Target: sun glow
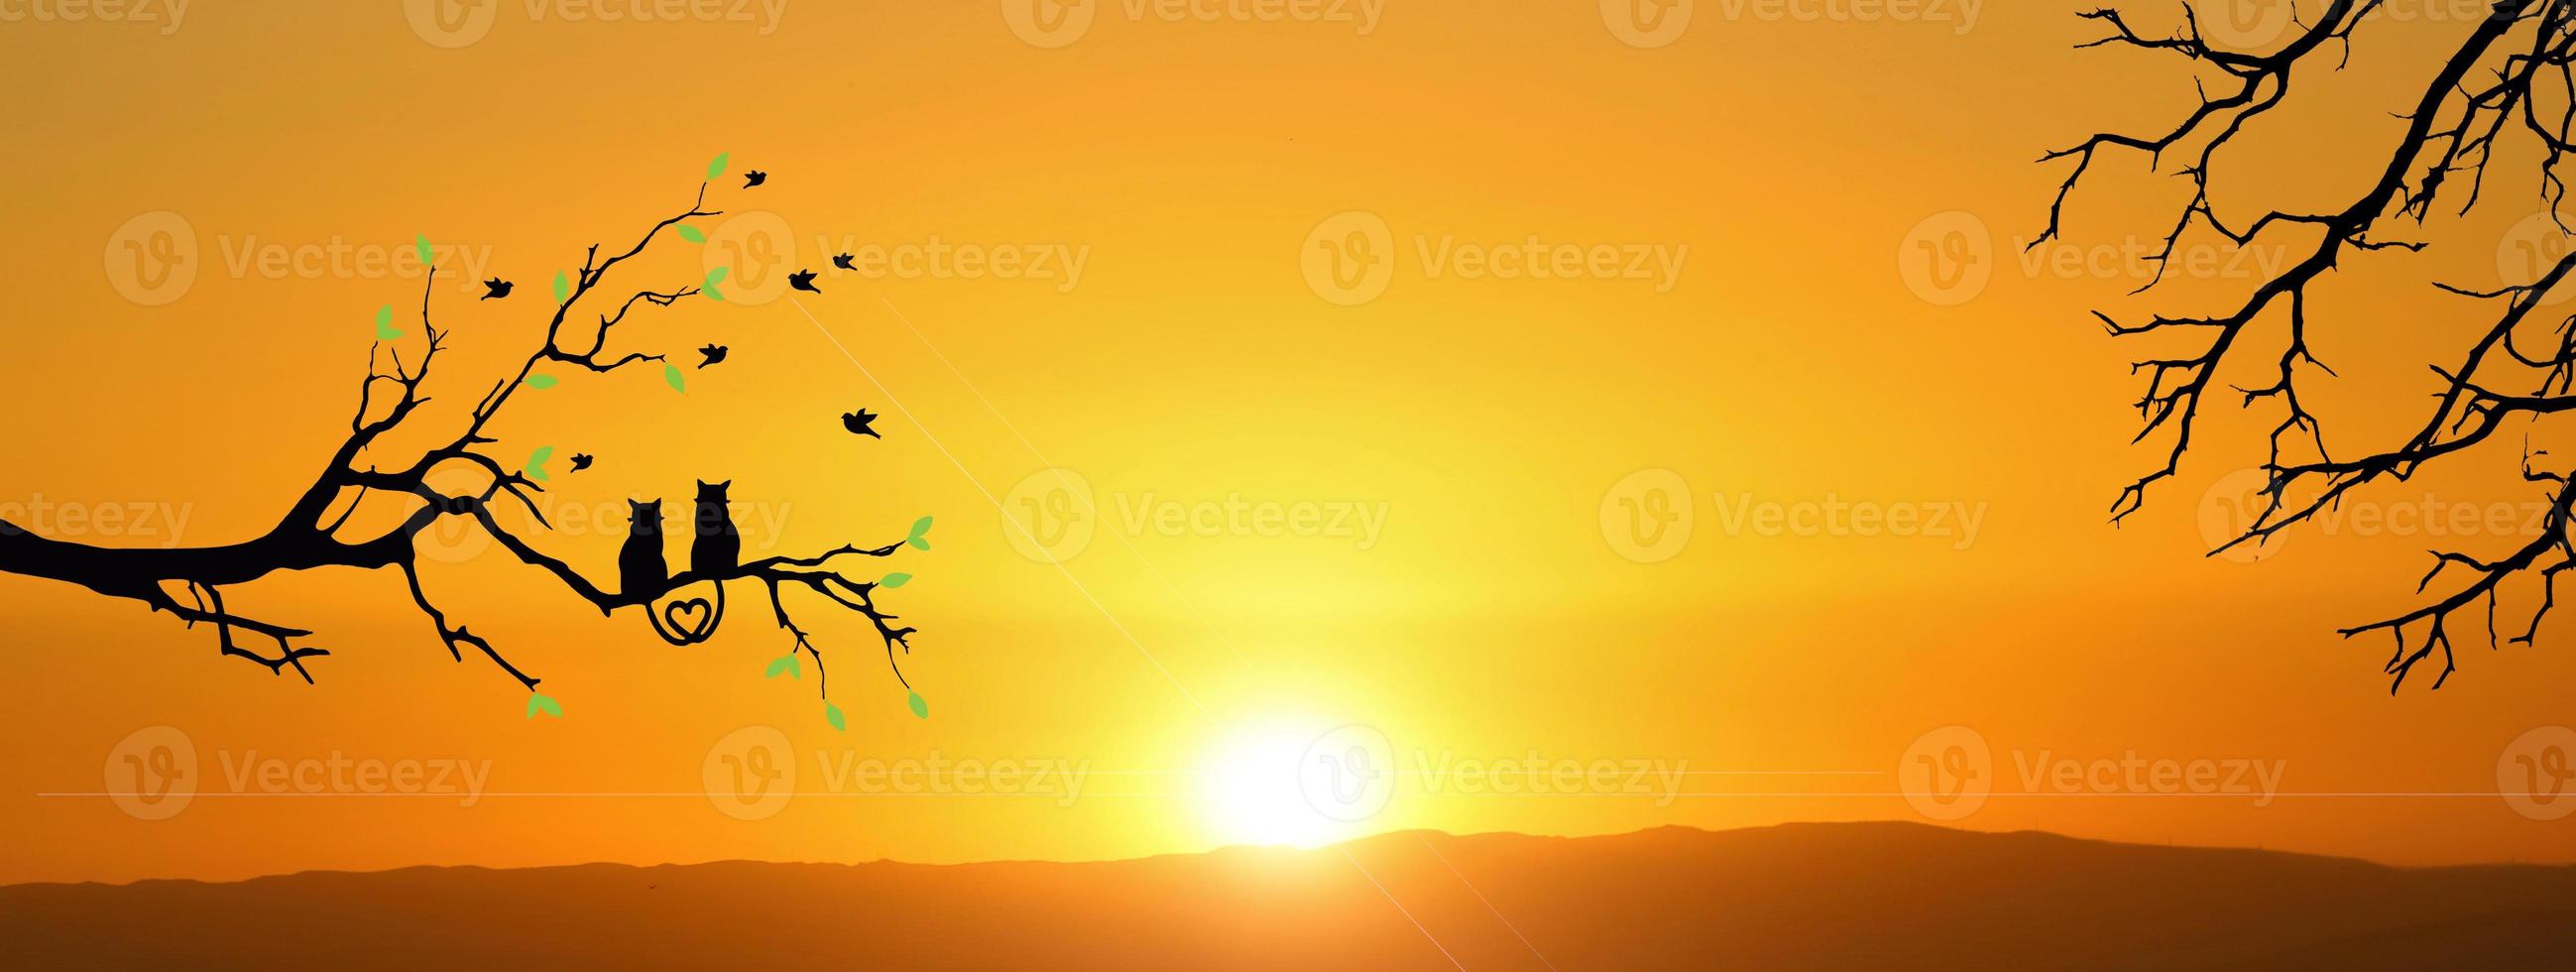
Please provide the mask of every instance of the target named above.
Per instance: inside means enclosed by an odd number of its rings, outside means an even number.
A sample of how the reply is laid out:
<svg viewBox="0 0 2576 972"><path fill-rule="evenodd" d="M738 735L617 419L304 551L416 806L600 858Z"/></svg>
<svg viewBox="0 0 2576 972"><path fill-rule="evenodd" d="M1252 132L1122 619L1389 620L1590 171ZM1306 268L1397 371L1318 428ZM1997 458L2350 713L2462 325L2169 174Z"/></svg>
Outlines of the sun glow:
<svg viewBox="0 0 2576 972"><path fill-rule="evenodd" d="M1355 825L1325 814L1309 791L1317 785L1315 742L1326 735L1323 730L1269 726L1235 731L1214 745L1197 777L1200 802L1209 830L1226 843L1315 847L1355 835Z"/></svg>

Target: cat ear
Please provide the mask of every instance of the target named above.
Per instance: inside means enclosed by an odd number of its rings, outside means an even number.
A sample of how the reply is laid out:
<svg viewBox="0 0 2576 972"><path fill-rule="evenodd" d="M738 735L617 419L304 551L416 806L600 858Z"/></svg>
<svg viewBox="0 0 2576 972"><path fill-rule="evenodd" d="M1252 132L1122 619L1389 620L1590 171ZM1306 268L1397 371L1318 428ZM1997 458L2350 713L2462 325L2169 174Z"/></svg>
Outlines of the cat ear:
<svg viewBox="0 0 2576 972"><path fill-rule="evenodd" d="M721 489L728 489L733 481L729 479L719 484L714 488Z"/></svg>

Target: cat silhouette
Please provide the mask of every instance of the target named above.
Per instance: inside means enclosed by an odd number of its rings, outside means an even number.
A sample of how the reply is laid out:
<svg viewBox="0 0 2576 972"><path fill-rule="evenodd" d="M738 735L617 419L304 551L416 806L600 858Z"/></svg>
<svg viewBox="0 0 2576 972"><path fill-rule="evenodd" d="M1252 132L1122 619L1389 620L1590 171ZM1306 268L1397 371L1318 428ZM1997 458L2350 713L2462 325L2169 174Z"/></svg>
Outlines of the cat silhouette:
<svg viewBox="0 0 2576 972"><path fill-rule="evenodd" d="M732 571L740 565L741 537L731 518L727 493L729 481L713 484L699 480L693 519L695 537L690 553L690 570L695 573L713 575Z"/></svg>
<svg viewBox="0 0 2576 972"><path fill-rule="evenodd" d="M669 572L664 557L664 533L662 522L661 501L640 502L629 500L631 520L627 537L618 554L617 565L622 592L628 597L657 597L668 588Z"/></svg>

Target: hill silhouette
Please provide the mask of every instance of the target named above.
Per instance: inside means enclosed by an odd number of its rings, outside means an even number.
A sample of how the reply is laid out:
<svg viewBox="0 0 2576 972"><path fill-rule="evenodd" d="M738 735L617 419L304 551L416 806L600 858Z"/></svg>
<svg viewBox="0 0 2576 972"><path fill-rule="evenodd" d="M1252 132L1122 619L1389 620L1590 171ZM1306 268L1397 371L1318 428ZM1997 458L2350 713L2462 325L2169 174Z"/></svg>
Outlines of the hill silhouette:
<svg viewBox="0 0 2576 972"><path fill-rule="evenodd" d="M2277 852L2112 844L2031 832L1990 834L1903 823L1803 824L1719 832L1674 827L1587 839L1403 832L1315 850L1254 848L1092 863L591 865L522 869L427 867L369 873L312 872L230 883L34 884L0 887L0 935L28 967L236 966L322 968L719 967L1413 969L1451 968L1443 947L1468 969L1835 968L2287 968L2463 967L2567 955L2576 945L2576 867L2490 866L2413 869Z"/></svg>

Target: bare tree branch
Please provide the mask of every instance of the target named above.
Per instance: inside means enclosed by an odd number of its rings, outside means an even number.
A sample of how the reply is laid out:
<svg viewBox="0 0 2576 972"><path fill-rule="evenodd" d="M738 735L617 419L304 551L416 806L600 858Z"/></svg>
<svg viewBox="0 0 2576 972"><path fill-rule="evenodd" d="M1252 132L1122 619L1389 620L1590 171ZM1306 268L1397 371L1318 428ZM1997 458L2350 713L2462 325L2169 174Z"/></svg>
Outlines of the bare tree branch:
<svg viewBox="0 0 2576 972"><path fill-rule="evenodd" d="M2157 168L2174 152L2195 189L2155 259L2160 268L2183 236L2199 226L2241 246L2295 229L2314 240L2292 264L2219 313L2127 324L2096 314L2115 337L2167 332L2208 334L2197 353L2140 361L2133 369L2146 375L2137 442L2164 432L2173 437L2161 464L2124 488L2109 510L2115 523L2138 511L2157 482L2176 476L2203 420L2202 406L2218 371L2248 354L2250 331L2277 322L2286 342L2263 386L2236 389L2242 408L2271 403L2282 409L2264 463L2263 509L2244 530L2212 553L2263 542L2385 480L2406 481L2428 463L2481 446L2511 424L2519 431L2576 406L2576 319L2549 320L2535 313L2576 266L2576 253L2559 260L2531 283L2482 292L2441 285L2445 292L2502 306L2455 363L2435 364L2432 404L2410 437L2337 460L2322 425L2300 394L2302 378L2337 376L2310 351L2310 290L2342 269L2345 256L2394 249L2421 251L2425 243L2375 237L2389 223L2425 224L2445 190L2462 184L2453 214L2466 214L2481 200L2498 140L2512 134L2529 136L2540 152L2537 195L2552 208L2566 195L2558 167L2571 146L2569 124L2576 115L2576 0L2492 0L2488 15L2465 25L2466 36L2439 51L2439 65L2405 116L2406 128L2381 159L2375 178L2339 208L2324 212L2266 211L2230 222L2211 204L2210 179L2222 149L2285 99L2302 70L2342 70L2354 31L2380 9L2380 0L2328 0L2319 17L2271 52L2229 51L2207 40L2187 5L2179 32L2169 38L2142 35L2115 9L2081 14L2108 27L2109 35L2080 47L2125 46L2175 54L2228 78L2229 86L2156 135L2097 134L2042 159L2075 161L2052 203L2040 243L2058 237L2067 200L2106 150L2134 149ZM2341 631L2347 637L2380 630L2393 633L2398 649L2387 665L2392 691L2438 650L2444 663L2436 688L2456 669L2449 621L2484 601L2490 646L2498 642L2493 617L2500 587L2514 577L2537 571L2543 599L2517 643L2530 643L2555 601L2554 580L2576 560L2566 536L2572 497L2566 475L2532 468L2540 453L2525 452L2523 479L2543 489L2550 509L2542 535L2494 560L2441 550L2417 590L2423 594L2452 567L2471 575L2466 583L2407 613ZM2548 339L2527 347L2528 331L2546 325Z"/></svg>

